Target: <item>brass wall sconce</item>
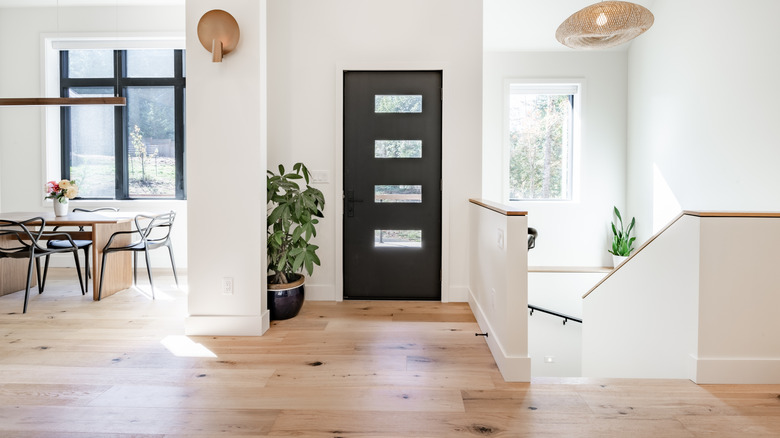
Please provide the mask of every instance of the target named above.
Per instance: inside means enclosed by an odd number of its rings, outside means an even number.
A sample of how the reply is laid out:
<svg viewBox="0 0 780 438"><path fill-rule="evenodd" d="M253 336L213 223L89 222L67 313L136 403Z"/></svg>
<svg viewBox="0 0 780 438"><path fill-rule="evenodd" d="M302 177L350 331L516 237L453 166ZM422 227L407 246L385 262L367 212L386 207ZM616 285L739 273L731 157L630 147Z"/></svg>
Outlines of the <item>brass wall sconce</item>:
<svg viewBox="0 0 780 438"><path fill-rule="evenodd" d="M235 49L238 43L240 34L238 24L232 15L223 10L216 9L207 12L200 18L197 28L198 37L204 48L212 53L212 62L222 62L222 57Z"/></svg>

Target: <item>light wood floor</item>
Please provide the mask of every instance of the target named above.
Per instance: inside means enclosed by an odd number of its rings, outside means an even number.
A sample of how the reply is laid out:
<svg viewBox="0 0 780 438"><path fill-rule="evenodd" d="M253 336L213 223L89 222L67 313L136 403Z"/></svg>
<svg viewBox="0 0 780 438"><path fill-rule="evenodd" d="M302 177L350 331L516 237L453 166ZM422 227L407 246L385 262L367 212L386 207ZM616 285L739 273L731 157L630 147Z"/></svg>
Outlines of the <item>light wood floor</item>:
<svg viewBox="0 0 780 438"><path fill-rule="evenodd" d="M96 302L80 295L73 271L60 269L50 279L50 289L40 296L35 292L26 315L21 315L22 293L0 297L0 437L211 437L215 436L394 437L780 437L780 385L748 386L698 386L683 380L537 379L530 384L504 383L496 367L466 305L420 302L307 302L298 318L279 322L263 337L183 337L186 294L174 288L172 278L157 274L158 298L154 302L144 295L148 283Z"/></svg>

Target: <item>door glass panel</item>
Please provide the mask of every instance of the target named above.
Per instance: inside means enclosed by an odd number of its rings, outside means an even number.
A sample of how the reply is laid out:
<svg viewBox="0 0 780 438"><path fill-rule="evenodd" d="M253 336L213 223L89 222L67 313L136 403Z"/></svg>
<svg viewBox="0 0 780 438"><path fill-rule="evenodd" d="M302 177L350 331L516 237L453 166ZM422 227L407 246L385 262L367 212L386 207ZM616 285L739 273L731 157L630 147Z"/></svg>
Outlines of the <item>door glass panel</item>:
<svg viewBox="0 0 780 438"><path fill-rule="evenodd" d="M114 107L102 105L80 105L70 107L70 134L71 155L70 178L75 180L79 188L79 196L85 198L113 198L115 194L115 168ZM84 87L68 89L68 97L113 97L114 91L112 87Z"/></svg>
<svg viewBox="0 0 780 438"><path fill-rule="evenodd" d="M68 50L68 78L110 78L114 77L114 65L113 50ZM113 98L113 92L108 96Z"/></svg>
<svg viewBox="0 0 780 438"><path fill-rule="evenodd" d="M375 158L422 158L422 140L375 140Z"/></svg>
<svg viewBox="0 0 780 438"><path fill-rule="evenodd" d="M375 238L374 247L393 247L416 248L422 248L421 230L375 230Z"/></svg>
<svg viewBox="0 0 780 438"><path fill-rule="evenodd" d="M375 113L422 113L422 95L375 95Z"/></svg>
<svg viewBox="0 0 780 438"><path fill-rule="evenodd" d="M422 185L375 185L375 203L422 203Z"/></svg>
<svg viewBox="0 0 780 438"><path fill-rule="evenodd" d="M175 197L175 124L174 87L127 87L128 136L128 157L129 191L130 197Z"/></svg>

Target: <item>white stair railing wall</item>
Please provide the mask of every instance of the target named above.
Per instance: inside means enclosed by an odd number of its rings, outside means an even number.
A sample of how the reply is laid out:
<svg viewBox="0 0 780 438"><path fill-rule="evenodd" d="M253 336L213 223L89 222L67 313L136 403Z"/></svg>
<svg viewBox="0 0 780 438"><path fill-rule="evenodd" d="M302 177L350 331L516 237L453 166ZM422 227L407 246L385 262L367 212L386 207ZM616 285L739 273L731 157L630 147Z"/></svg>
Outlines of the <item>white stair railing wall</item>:
<svg viewBox="0 0 780 438"><path fill-rule="evenodd" d="M583 376L590 377L664 378L686 378L698 383L780 384L780 319L776 316L780 305L780 213L714 213L686 212L583 298Z"/></svg>

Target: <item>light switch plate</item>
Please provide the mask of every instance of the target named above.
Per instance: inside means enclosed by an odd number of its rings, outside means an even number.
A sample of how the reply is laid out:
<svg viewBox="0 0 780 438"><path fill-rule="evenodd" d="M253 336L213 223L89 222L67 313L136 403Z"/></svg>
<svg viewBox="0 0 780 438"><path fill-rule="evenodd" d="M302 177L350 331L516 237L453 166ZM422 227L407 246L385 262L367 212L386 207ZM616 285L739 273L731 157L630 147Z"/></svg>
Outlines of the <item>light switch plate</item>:
<svg viewBox="0 0 780 438"><path fill-rule="evenodd" d="M311 171L312 177L312 182L315 183L329 183L329 172L326 170L313 170Z"/></svg>

